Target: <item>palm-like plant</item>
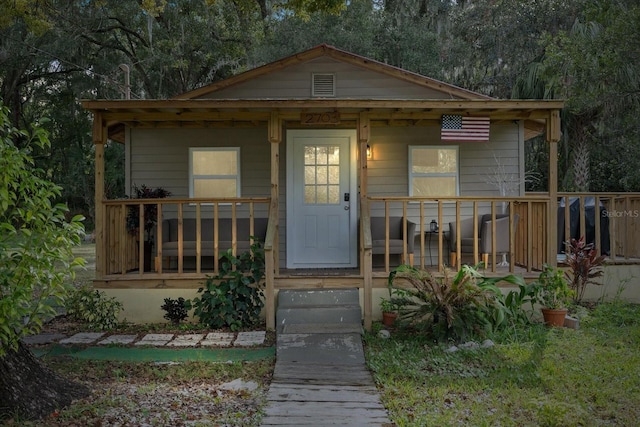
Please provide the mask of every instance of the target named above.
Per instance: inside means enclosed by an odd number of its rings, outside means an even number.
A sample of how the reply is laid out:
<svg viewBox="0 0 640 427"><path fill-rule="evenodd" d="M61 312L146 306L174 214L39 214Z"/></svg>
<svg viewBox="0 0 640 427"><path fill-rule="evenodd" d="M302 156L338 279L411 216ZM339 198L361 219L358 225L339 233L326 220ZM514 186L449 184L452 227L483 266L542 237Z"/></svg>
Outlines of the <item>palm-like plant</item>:
<svg viewBox="0 0 640 427"><path fill-rule="evenodd" d="M453 277L450 270L445 269L442 277L437 277L425 270L421 270L408 265L402 265L390 273L389 286L405 281L413 288L405 289L406 295L400 305L399 315L400 321L406 325L428 332L437 340L463 340L476 336L483 337L504 322L506 311L502 294L496 285L497 281L504 280L517 284L519 278L515 276L488 279L483 276L473 267L465 265Z"/></svg>

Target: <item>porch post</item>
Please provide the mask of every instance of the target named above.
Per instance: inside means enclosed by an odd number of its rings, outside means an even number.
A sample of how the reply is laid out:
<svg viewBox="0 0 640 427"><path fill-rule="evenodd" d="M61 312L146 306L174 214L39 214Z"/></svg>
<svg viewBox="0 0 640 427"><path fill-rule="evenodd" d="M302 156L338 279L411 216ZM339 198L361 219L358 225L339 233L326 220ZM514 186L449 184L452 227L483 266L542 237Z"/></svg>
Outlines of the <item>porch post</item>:
<svg viewBox="0 0 640 427"><path fill-rule="evenodd" d="M368 202L366 201L368 193L367 188L368 183L367 164L367 148L370 138L370 122L368 112L361 112L359 117L358 126L359 156L360 190L360 222L362 229L360 235L360 260L364 283L363 284L364 326L366 330L371 330L372 322L372 289L373 285L372 270L372 251L370 243L366 246L364 241L371 240L364 237L369 236L370 230L364 230L364 227L370 225L369 221L362 220L370 217L369 206Z"/></svg>
<svg viewBox="0 0 640 427"><path fill-rule="evenodd" d="M275 330L275 276L279 271L279 260L278 262L279 244L278 242L279 236L279 154L280 144L282 140L282 122L277 111L272 111L268 125L268 135L271 151L271 203L269 211L269 223L275 226L272 237L271 246L268 250L269 253L265 254L266 268L265 300L266 306L266 325L268 329Z"/></svg>
<svg viewBox="0 0 640 427"><path fill-rule="evenodd" d="M558 172L558 142L561 136L560 119L560 110L552 110L547 121L546 137L549 144L549 199L547 221L548 219L547 230L547 264L555 267L557 264L557 238L558 234L557 225L557 220Z"/></svg>
<svg viewBox="0 0 640 427"><path fill-rule="evenodd" d="M94 112L94 117L92 133L95 150L95 168L94 172L95 176L95 198L94 202L95 238L96 274L96 279L101 279L105 273L104 244L104 208L103 204L104 198L104 173L105 169L104 160L104 146L106 142L107 132L102 116L101 112Z"/></svg>

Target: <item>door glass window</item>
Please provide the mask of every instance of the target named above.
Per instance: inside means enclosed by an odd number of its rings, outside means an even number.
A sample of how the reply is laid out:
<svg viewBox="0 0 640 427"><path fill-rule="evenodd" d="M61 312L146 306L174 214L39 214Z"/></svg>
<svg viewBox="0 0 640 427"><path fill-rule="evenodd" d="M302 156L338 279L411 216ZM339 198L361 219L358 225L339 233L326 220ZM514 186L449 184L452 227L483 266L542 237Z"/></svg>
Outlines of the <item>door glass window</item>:
<svg viewBox="0 0 640 427"><path fill-rule="evenodd" d="M309 145L305 145L304 152L304 199L306 204L340 204L339 194L340 172L339 166L340 160L340 150L338 146Z"/></svg>

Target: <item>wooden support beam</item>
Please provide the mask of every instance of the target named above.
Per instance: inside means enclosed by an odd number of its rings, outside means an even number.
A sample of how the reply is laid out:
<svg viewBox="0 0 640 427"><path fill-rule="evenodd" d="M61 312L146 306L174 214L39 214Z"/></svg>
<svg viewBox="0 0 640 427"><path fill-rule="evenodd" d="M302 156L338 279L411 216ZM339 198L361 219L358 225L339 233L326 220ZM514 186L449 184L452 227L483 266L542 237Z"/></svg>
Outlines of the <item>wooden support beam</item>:
<svg viewBox="0 0 640 427"><path fill-rule="evenodd" d="M370 141L370 126L369 113L363 111L360 115L358 122L359 159L360 187L360 197L367 197L368 191L368 175L367 170L368 166L367 151L367 147Z"/></svg>
<svg viewBox="0 0 640 427"><path fill-rule="evenodd" d="M94 118L92 136L95 147L95 188L94 192L95 216L96 268L96 279L101 279L104 275L106 271L106 259L104 255L104 235L106 226L104 223L105 216L103 202L105 197L104 176L105 171L104 156L104 148L106 141L107 130L101 113L96 112Z"/></svg>
<svg viewBox="0 0 640 427"><path fill-rule="evenodd" d="M360 197L360 207L361 211L360 224L361 228L360 233L360 249L362 253L361 259L362 263L363 289L364 326L366 330L370 331L372 326L372 316L373 298L372 293L373 287L372 244L370 211L369 200L365 197Z"/></svg>
<svg viewBox="0 0 640 427"><path fill-rule="evenodd" d="M443 249L443 201L438 199L437 212L438 222L439 226L438 233L438 272L442 272L444 268ZM450 239L449 242L449 251L451 247ZM451 239L451 233L448 238ZM453 264L450 266L453 267Z"/></svg>
<svg viewBox="0 0 640 427"><path fill-rule="evenodd" d="M279 153L282 140L282 119L277 111L272 111L268 123L268 140L271 149L270 160L271 203L269 211L270 215L270 224L274 225L275 229L268 236L271 241L269 250L265 260L266 273L265 294L265 309L267 328L272 330L275 329L275 285L274 287L275 276L279 274L279 162Z"/></svg>
<svg viewBox="0 0 640 427"><path fill-rule="evenodd" d="M366 111L359 114L357 128L359 171L359 193L360 200L366 199L368 192L368 178L367 167L368 169L367 148L370 137L370 124L369 115ZM372 272L367 273L366 268L372 268L372 263L367 264L365 258L367 254L363 251L362 242L361 243L360 259L361 273L366 277L368 273L370 277ZM368 209L369 204L363 205L361 202L359 215L362 219L363 213L363 209ZM365 305L364 309L366 314L367 308L367 296L365 291L365 296L364 301ZM365 215L370 216L370 212L367 211ZM367 284L365 282L365 289Z"/></svg>
<svg viewBox="0 0 640 427"><path fill-rule="evenodd" d="M547 122L547 129L546 136L549 147L549 179L548 177L549 196L547 230L547 264L555 267L557 264L557 238L558 234L557 225L557 220L553 220L557 215L558 183L558 145L561 135L560 110L552 110L549 118ZM568 202L565 205L568 210Z"/></svg>

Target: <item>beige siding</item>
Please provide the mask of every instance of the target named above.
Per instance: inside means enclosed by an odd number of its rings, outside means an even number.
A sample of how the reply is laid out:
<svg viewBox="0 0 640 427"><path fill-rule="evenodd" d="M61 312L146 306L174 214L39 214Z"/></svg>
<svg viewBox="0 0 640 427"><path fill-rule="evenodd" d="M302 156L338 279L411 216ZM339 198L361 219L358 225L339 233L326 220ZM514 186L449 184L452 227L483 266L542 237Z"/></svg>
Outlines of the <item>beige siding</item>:
<svg viewBox="0 0 640 427"><path fill-rule="evenodd" d="M132 129L131 135L131 185L146 185L150 187L163 187L170 191L174 197L185 198L189 196L189 183L188 156L190 147L241 147L241 187L242 197L264 197L270 195L270 173L269 158L270 148L267 142L266 128L244 128L242 129Z"/></svg>
<svg viewBox="0 0 640 427"><path fill-rule="evenodd" d="M211 94L207 94L204 98L211 99L305 99L311 98L311 85L312 73L335 73L336 79L336 98L375 99L450 99L450 95L420 86L357 66L337 61L331 58L323 57L304 63L296 65L223 89Z"/></svg>
<svg viewBox="0 0 640 427"><path fill-rule="evenodd" d="M410 145L458 145L460 168L459 183L461 196L484 196L488 197L499 196L497 188L488 183L497 166L497 158L507 175L514 180L514 186L518 187L519 170L523 170L521 156L523 146L520 127L514 124L491 126L491 138L489 143L476 143L442 144L440 139L438 126L417 127L373 128L370 142L373 152L372 158L368 163L368 195L373 196L408 196L408 153ZM454 219L455 209L452 205L444 208L445 223ZM377 203L372 206L372 216L384 216L383 204ZM419 217L418 205L409 205L409 217L416 221ZM438 217L435 205L426 211L427 222ZM472 212L472 204L464 204L461 211L463 216L470 216ZM402 215L401 204L394 204L391 215ZM480 213L489 209L485 206L479 206ZM509 195L520 195L519 190Z"/></svg>
<svg viewBox="0 0 640 427"><path fill-rule="evenodd" d="M246 197L270 197L270 145L267 141L267 128L210 129L131 129L130 149L131 183L139 186L143 184L153 188L162 187L172 192L172 197L185 198L189 197L189 183L188 156L190 147L241 147L241 196ZM286 213L285 198L285 175L284 160L281 160L281 199L283 203L281 209L280 240L281 260L285 259L285 239L284 214ZM266 206L256 207L256 216L265 217L269 214ZM195 216L193 206L183 205L185 217ZM202 216L212 216L212 207L202 206ZM220 208L220 216L229 215L230 206ZM240 216L247 215L246 206L239 206L237 211ZM176 214L168 210L167 215ZM285 150L281 149L282 157Z"/></svg>
<svg viewBox="0 0 640 427"><path fill-rule="evenodd" d="M517 181L520 168L522 144L519 138L519 128L515 125L492 125L490 143L471 143L449 144L440 142L439 128L435 126L419 127L373 128L371 137L372 159L368 161L369 196L408 196L408 150L410 145L418 145L459 146L460 178L460 196L499 196L497 189L488 183L499 162L510 177Z"/></svg>
<svg viewBox="0 0 640 427"><path fill-rule="evenodd" d="M267 131L265 127L250 129L246 128L230 129L133 129L130 134L130 168L131 184L166 188L175 197L188 198L188 147L241 147L241 173L242 196L270 197L270 147L267 141ZM368 165L369 185L369 196L406 196L408 192L408 145L441 145L438 126L412 127L373 128L371 138L373 156ZM508 172L515 177L522 168L522 138L518 139L519 129L516 125L493 125L491 129L491 142L483 144L471 143L459 144L460 168L460 194L464 196L498 196L498 191L487 183L487 178L495 168L497 157ZM280 144L280 212L279 243L281 267L285 265L286 255L286 140ZM435 206L429 206L426 212L426 223L438 216ZM417 205L409 206L409 217L417 222L419 214ZM445 223L452 220L455 211L451 205L445 208ZM384 215L383 205L373 204L373 216ZM463 216L471 216L471 204L462 206ZM401 216L401 205L395 205L392 214ZM193 209L185 204L185 216L193 215ZM203 208L203 215L211 215L207 208ZM261 216L266 215L266 211L256 213Z"/></svg>

